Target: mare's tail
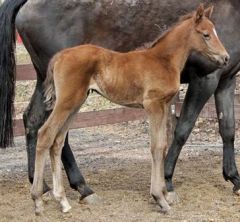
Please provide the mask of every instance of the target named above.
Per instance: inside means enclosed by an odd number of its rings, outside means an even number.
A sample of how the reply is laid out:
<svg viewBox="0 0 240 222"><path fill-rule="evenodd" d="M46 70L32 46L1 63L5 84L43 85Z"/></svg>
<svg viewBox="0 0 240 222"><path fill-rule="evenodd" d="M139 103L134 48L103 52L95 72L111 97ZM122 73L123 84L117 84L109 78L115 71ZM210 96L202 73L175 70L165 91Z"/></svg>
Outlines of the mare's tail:
<svg viewBox="0 0 240 222"><path fill-rule="evenodd" d="M16 16L21 7L25 4L27 0L6 0L0 7L0 147L4 148L13 144L13 124L14 102L15 89L16 75L16 69L14 52L15 50L15 40L16 36L15 21Z"/></svg>

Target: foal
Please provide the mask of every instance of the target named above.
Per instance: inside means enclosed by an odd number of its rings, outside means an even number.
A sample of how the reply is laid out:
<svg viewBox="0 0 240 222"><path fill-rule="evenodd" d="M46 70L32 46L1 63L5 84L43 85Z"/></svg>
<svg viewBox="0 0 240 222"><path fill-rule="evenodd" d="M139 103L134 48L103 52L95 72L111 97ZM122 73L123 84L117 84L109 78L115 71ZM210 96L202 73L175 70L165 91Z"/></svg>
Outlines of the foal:
<svg viewBox="0 0 240 222"><path fill-rule="evenodd" d="M221 66L226 65L229 59L229 56L224 47L218 38L214 26L210 20L213 7L205 9L201 4L196 11L190 15L185 16L181 21L156 41L149 49L138 51L133 51L126 53L119 53L92 45L84 45L64 50L53 57L49 65L48 74L45 84L46 89L45 92L47 108L53 110L47 121L39 130L37 143L34 180L31 192L35 205L36 214L40 214L43 210L43 203L41 197L43 190L43 178L45 162L48 151L50 152L53 180L53 193L56 199L60 202L63 212L67 212L71 208L67 200L64 190L61 169L61 154L63 143L71 121L87 97L89 90L94 90L111 101L126 106L144 108L148 114L150 122L151 138L152 167L151 178L151 188L150 192L163 211L167 211L170 207L166 199L167 192L165 187L164 174L164 154L166 150L166 125L169 101L178 91L180 83L180 74L189 55L192 51L196 51L202 54Z"/></svg>

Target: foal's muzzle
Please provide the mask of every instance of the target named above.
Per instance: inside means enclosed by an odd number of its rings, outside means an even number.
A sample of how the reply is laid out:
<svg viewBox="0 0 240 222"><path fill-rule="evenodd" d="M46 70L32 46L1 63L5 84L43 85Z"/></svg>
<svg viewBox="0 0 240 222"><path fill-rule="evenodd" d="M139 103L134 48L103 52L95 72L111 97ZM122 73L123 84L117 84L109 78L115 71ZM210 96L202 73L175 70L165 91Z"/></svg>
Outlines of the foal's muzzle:
<svg viewBox="0 0 240 222"><path fill-rule="evenodd" d="M218 56L218 58L216 60L217 64L221 67L227 66L230 60L230 58L229 54L226 54Z"/></svg>

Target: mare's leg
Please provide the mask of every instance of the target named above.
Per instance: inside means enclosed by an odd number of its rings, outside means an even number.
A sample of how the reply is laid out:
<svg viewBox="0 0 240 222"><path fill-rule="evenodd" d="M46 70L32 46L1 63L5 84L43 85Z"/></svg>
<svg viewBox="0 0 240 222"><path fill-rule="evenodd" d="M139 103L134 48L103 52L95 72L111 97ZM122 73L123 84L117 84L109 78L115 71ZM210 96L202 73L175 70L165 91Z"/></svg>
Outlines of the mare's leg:
<svg viewBox="0 0 240 222"><path fill-rule="evenodd" d="M23 117L26 135L26 139L28 162L28 174L29 180L32 185L33 181L34 169L35 159L35 151L37 140L37 136L38 130L42 125L48 117L50 112L46 112L45 109L43 93L43 88L42 81L38 80L34 93L31 99L30 103L24 113ZM85 201L90 203L95 200L92 198L85 198L94 193L87 185L78 167L68 142L68 135L67 135L62 152L62 161L68 177L70 185L73 189L77 190L81 195L80 199L84 199ZM51 189L44 181L44 193ZM37 69L36 70L38 75L41 76Z"/></svg>
<svg viewBox="0 0 240 222"><path fill-rule="evenodd" d="M150 125L151 147L152 161L151 180L151 188L150 193L155 200L161 208L163 212L167 212L170 208L165 198L165 194L167 193L164 177L164 163L165 153L167 146L167 142L166 127L168 110L166 104L164 104L158 100L153 101L152 100L144 102L144 106L149 116Z"/></svg>
<svg viewBox="0 0 240 222"><path fill-rule="evenodd" d="M172 143L168 151L165 161L165 179L168 192L167 199L169 203L179 200L175 192L174 193L174 188L172 183L172 179L175 167L177 160L182 148L190 134L195 124L197 118L200 112L207 101L216 89L219 81L219 76L214 73L205 77L200 78L195 74L191 73L191 78L188 89L181 112L181 114L177 123L176 128L174 134L174 138Z"/></svg>
<svg viewBox="0 0 240 222"><path fill-rule="evenodd" d="M90 188L88 186L85 181L85 180L78 167L76 161L74 157L71 149L68 142L68 135L67 133L62 151L62 153L61 158L71 187L72 188L79 192L81 195L80 200L84 200L84 202L89 203L93 203L98 200L95 198L94 197L94 191Z"/></svg>
<svg viewBox="0 0 240 222"><path fill-rule="evenodd" d="M235 87L236 77L231 77L222 80L219 85L215 93L215 99L217 112L218 116L219 126L219 131L222 138L223 144L223 175L226 181L230 180L234 185L233 191L237 194L240 194L240 179L236 165L235 161L234 150L235 125L234 112L234 93Z"/></svg>
<svg viewBox="0 0 240 222"><path fill-rule="evenodd" d="M28 177L31 184L33 183L34 168L35 160L35 150L36 146L38 129L39 129L45 120L48 115L45 110L45 106L43 102L44 99L42 94L43 90L42 82L38 81L33 95L29 104L23 115L24 125L25 126L26 142L28 161ZM50 189L44 180L44 192L46 192Z"/></svg>

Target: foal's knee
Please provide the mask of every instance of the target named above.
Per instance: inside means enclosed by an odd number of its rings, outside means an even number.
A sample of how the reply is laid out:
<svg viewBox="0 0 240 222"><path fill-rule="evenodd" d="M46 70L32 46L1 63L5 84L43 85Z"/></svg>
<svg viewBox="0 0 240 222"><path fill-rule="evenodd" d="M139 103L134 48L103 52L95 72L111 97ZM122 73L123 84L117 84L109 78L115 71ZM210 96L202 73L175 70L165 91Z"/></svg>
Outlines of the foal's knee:
<svg viewBox="0 0 240 222"><path fill-rule="evenodd" d="M154 161L161 160L165 159L167 147L167 143L164 143L164 144L160 146L158 145L151 145L151 151L152 157Z"/></svg>

